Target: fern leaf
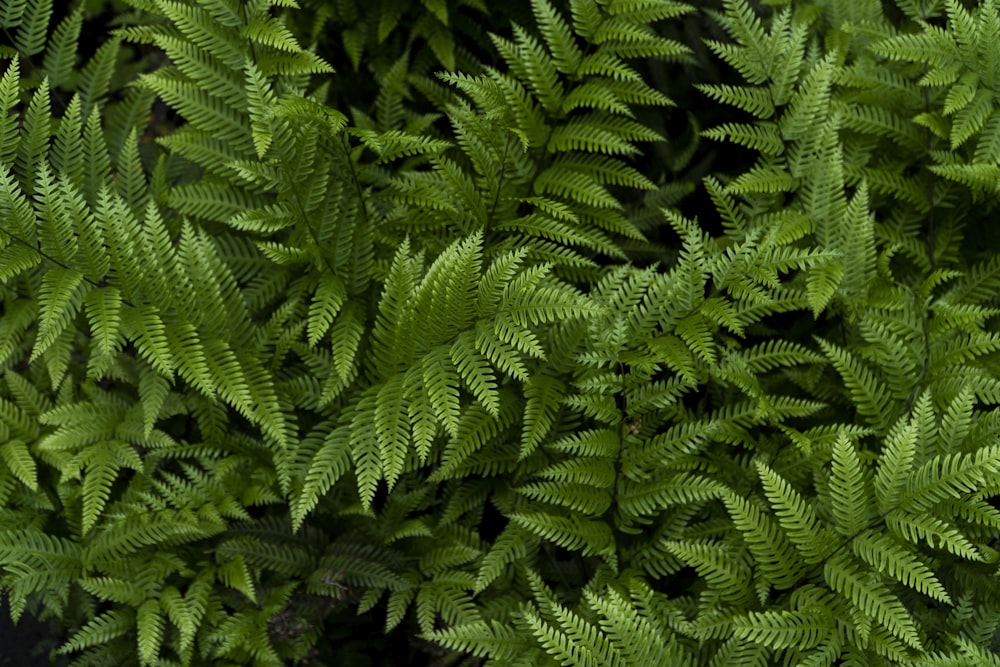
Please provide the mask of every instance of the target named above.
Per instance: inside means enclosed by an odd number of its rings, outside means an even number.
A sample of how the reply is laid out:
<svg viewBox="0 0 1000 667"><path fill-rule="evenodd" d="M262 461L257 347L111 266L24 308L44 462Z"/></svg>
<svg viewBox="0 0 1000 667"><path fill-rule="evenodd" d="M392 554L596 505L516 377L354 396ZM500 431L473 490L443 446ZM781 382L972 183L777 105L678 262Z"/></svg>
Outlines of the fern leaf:
<svg viewBox="0 0 1000 667"><path fill-rule="evenodd" d="M28 0L25 12L22 16L15 39L15 46L23 57L33 56L44 50L46 43L47 32L53 8L51 0Z"/></svg>
<svg viewBox="0 0 1000 667"><path fill-rule="evenodd" d="M277 19L270 17L263 17L258 14L250 18L245 28L246 36L254 41L272 48L292 53L299 52L301 49L292 33Z"/></svg>
<svg viewBox="0 0 1000 667"><path fill-rule="evenodd" d="M95 446L87 455L90 460L84 477L83 492L83 509L81 521L81 531L84 535L96 524L111 494L111 487L117 478L120 466L113 453L106 445Z"/></svg>
<svg viewBox="0 0 1000 667"><path fill-rule="evenodd" d="M157 372L147 364L139 364L139 373L138 392L142 408L144 437L149 437L153 429L163 407L170 388L170 380L162 374Z"/></svg>
<svg viewBox="0 0 1000 667"><path fill-rule="evenodd" d="M953 604L950 596L936 575L919 556L887 536L869 530L856 536L851 542L851 547L855 554L878 571L888 574L905 585L923 594L950 605Z"/></svg>
<svg viewBox="0 0 1000 667"><path fill-rule="evenodd" d="M598 667L602 665L621 665L623 661L619 652L602 633L579 616L559 605L552 605L552 612L562 627L558 630L546 622L530 608L525 608L522 613L529 627L544 649L563 664L571 664L583 667Z"/></svg>
<svg viewBox="0 0 1000 667"><path fill-rule="evenodd" d="M524 639L512 626L493 620L457 624L444 629L423 633L424 637L451 650L464 652L481 657L489 657L502 661L514 660L523 652Z"/></svg>
<svg viewBox="0 0 1000 667"><path fill-rule="evenodd" d="M776 473L763 463L757 463L757 468L768 499L774 507L780 523L791 541L798 549L807 563L818 563L828 558L836 543L836 537L817 517L814 509L808 501Z"/></svg>
<svg viewBox="0 0 1000 667"><path fill-rule="evenodd" d="M410 439L409 418L404 402L403 377L400 373L388 380L379 390L376 400L374 421L380 453L381 465L385 479L390 489L392 488L402 472L408 452L408 444Z"/></svg>
<svg viewBox="0 0 1000 667"><path fill-rule="evenodd" d="M879 460L878 469L874 482L877 504L882 513L896 508L905 486L906 481L910 476L915 460L918 434L912 421L899 420L886 439L882 455Z"/></svg>
<svg viewBox="0 0 1000 667"><path fill-rule="evenodd" d="M616 498L618 509L624 518L648 516L658 514L672 505L682 505L704 501L724 495L725 487L704 477L684 473L676 474L661 475L656 479L639 482L622 481L617 489Z"/></svg>
<svg viewBox="0 0 1000 667"><path fill-rule="evenodd" d="M134 308L127 307L123 312L123 326L126 336L136 341L138 351L150 364L154 368L168 378L172 378L175 365L174 358L166 336L166 328L156 307L151 305L142 305Z"/></svg>
<svg viewBox="0 0 1000 667"><path fill-rule="evenodd" d="M458 386L458 375L449 352L449 348L445 346L438 346L423 358L422 367L424 384L439 419L450 435L455 436L458 430L458 419L460 408Z"/></svg>
<svg viewBox="0 0 1000 667"><path fill-rule="evenodd" d="M814 648L819 645L831 635L835 627L834 616L826 609L815 607L790 611L778 611L750 612L743 616L736 617L733 622L733 630L735 636L773 648L792 648L806 650Z"/></svg>
<svg viewBox="0 0 1000 667"><path fill-rule="evenodd" d="M505 568L526 556L536 540L529 531L515 523L508 523L481 560L479 566L474 592L479 593L485 590L502 574Z"/></svg>
<svg viewBox="0 0 1000 667"><path fill-rule="evenodd" d="M17 152L19 134L19 122L18 115L13 113L20 101L20 58L16 55L11 61L0 80L0 163L6 172L6 165L11 165Z"/></svg>
<svg viewBox="0 0 1000 667"><path fill-rule="evenodd" d="M316 345L329 329L348 295L342 280L337 276L331 273L323 273L319 280L319 285L314 295L309 311L307 328L309 344L312 346Z"/></svg>
<svg viewBox="0 0 1000 667"><path fill-rule="evenodd" d="M475 343L475 349L502 372L519 380L526 383L529 379L528 371L523 362L520 352L511 345L502 340L497 338L489 323L482 320L476 324Z"/></svg>
<svg viewBox="0 0 1000 667"><path fill-rule="evenodd" d="M25 442L18 439L11 439L0 445L0 458L12 474L27 487L33 491L38 491L37 465Z"/></svg>
<svg viewBox="0 0 1000 667"><path fill-rule="evenodd" d="M1000 446L991 446L978 449L974 454L954 454L935 457L925 463L906 480L906 486L899 507L918 514L945 500L977 492L980 488L995 484L1000 478Z"/></svg>
<svg viewBox="0 0 1000 667"><path fill-rule="evenodd" d="M215 567L215 575L219 582L232 589L240 592L253 602L257 603L257 593L251 573L244 557L240 554L236 554Z"/></svg>
<svg viewBox="0 0 1000 667"><path fill-rule="evenodd" d="M180 636L179 645L180 653L184 654L192 645L197 626L194 616L184 598L175 586L168 586L160 593L160 605L170 621L177 629Z"/></svg>
<svg viewBox="0 0 1000 667"><path fill-rule="evenodd" d="M92 329L92 335L99 355L111 356L120 346L122 342L120 333L121 323L121 309L122 303L120 291L113 287L106 287L90 291L84 299L84 304Z"/></svg>
<svg viewBox="0 0 1000 667"><path fill-rule="evenodd" d="M0 27L5 28L11 28L15 27L19 24L27 6L27 0L9 0L0 7Z"/></svg>
<svg viewBox="0 0 1000 667"><path fill-rule="evenodd" d="M814 317L818 318L820 314L829 304L844 276L844 270L843 263L838 259L834 258L823 262L819 262L810 269L807 275L807 285L809 304L813 312Z"/></svg>
<svg viewBox="0 0 1000 667"><path fill-rule="evenodd" d="M750 501L734 494L730 493L723 496L724 501L735 526L742 534L744 540L754 557L757 566L766 578L779 589L790 589L806 571L805 563L788 538L774 523L773 519Z"/></svg>
<svg viewBox="0 0 1000 667"><path fill-rule="evenodd" d="M44 275L39 293L40 315L39 332L31 358L32 362L42 355L56 340L74 318L82 305L85 296L89 289L89 285L83 282L83 274L76 270L55 266Z"/></svg>
<svg viewBox="0 0 1000 667"><path fill-rule="evenodd" d="M885 522L890 531L902 538L914 543L921 539L925 541L933 548L944 547L951 553L973 561L983 560L982 556L971 542L959 531L953 526L942 520L925 514L920 516L897 510L886 515Z"/></svg>
<svg viewBox="0 0 1000 667"><path fill-rule="evenodd" d="M376 361L383 375L387 376L396 370L402 354L407 348L400 339L399 324L407 316L412 306L411 296L416 290L416 279L413 266L409 256L409 243L405 240L394 257L379 306L379 313L373 331L373 343Z"/></svg>
<svg viewBox="0 0 1000 667"><path fill-rule="evenodd" d="M262 74L252 61L248 60L244 67L248 107L251 125L252 137L257 156L262 157L266 154L273 138L270 123L271 110L275 104L275 95Z"/></svg>
<svg viewBox="0 0 1000 667"><path fill-rule="evenodd" d="M32 248L26 248L13 245L9 245L0 252L0 283L6 283L42 262L42 256Z"/></svg>
<svg viewBox="0 0 1000 667"><path fill-rule="evenodd" d="M748 112L761 119L767 119L774 116L775 111L772 99L769 92L756 87L745 87L717 84L695 84L696 88L713 99L736 107Z"/></svg>
<svg viewBox="0 0 1000 667"><path fill-rule="evenodd" d="M894 635L919 651L923 648L914 620L897 597L878 579L868 574L863 574L854 559L842 553L837 553L828 559L824 566L824 576L831 588L841 594L869 618L876 620Z"/></svg>
<svg viewBox="0 0 1000 667"><path fill-rule="evenodd" d="M946 443L947 448L953 450L960 450L970 431L973 404L975 400L974 393L964 386L948 407L942 418L940 430L938 437L939 442Z"/></svg>
<svg viewBox="0 0 1000 667"><path fill-rule="evenodd" d="M564 507L585 516L600 517L609 509L612 504L611 494L602 490L596 490L588 485L569 482L535 482L516 487L515 491L533 500Z"/></svg>
<svg viewBox="0 0 1000 667"><path fill-rule="evenodd" d="M425 463L430 455L432 443L438 432L438 420L429 395L422 385L422 368L418 365L414 365L406 375L404 379L404 399L411 429L413 446L421 463Z"/></svg>
<svg viewBox="0 0 1000 667"><path fill-rule="evenodd" d="M695 568L699 575L704 578L710 588L727 601L737 606L748 605L754 596L749 584L752 579L749 564L716 544L708 542L698 542L691 540L665 540L664 547L684 562Z"/></svg>
<svg viewBox="0 0 1000 667"><path fill-rule="evenodd" d="M526 402L522 432L520 458L524 459L531 454L542 440L551 427L563 395L564 387L560 381L545 375L535 374L525 386Z"/></svg>
<svg viewBox="0 0 1000 667"><path fill-rule="evenodd" d="M354 462L359 496L364 507L370 507L379 480L382 476L381 454L374 426L374 413L377 395L373 392L379 387L375 386L366 392L358 403L351 424L351 455Z"/></svg>
<svg viewBox="0 0 1000 667"><path fill-rule="evenodd" d="M556 67L562 74L573 75L579 66L583 55L572 33L562 17L547 0L532 0L532 8L540 30L551 53Z"/></svg>
<svg viewBox="0 0 1000 667"><path fill-rule="evenodd" d="M201 339L201 334L191 322L179 322L165 330L165 338L174 357L177 361L177 372L182 378L201 391L208 397L214 398L216 394L216 384L208 364L205 347Z"/></svg>
<svg viewBox="0 0 1000 667"><path fill-rule="evenodd" d="M43 62L43 66L50 83L54 87L61 87L69 82L76 59L79 38L82 25L83 10L81 6L76 6L59 24L54 31L49 41L49 47L46 51Z"/></svg>
<svg viewBox="0 0 1000 667"><path fill-rule="evenodd" d="M57 652L63 654L74 652L92 646L98 646L107 643L132 631L135 626L135 612L128 609L113 609L104 612L90 621L59 648Z"/></svg>
<svg viewBox="0 0 1000 667"><path fill-rule="evenodd" d="M845 435L840 434L833 448L832 473L830 481L831 502L837 530L843 535L850 537L859 533L868 526L872 516L872 501L863 472L861 461L854 446Z"/></svg>
<svg viewBox="0 0 1000 667"><path fill-rule="evenodd" d="M889 413L890 395L881 381L851 353L822 339L816 338L818 344L840 374L851 393L851 398L861 414L868 418L870 424L880 430L886 427L886 417Z"/></svg>
<svg viewBox="0 0 1000 667"><path fill-rule="evenodd" d="M747 124L728 123L706 130L701 133L703 137L719 141L728 140L761 152L765 155L781 155L786 149L783 139L779 133L777 125L773 123Z"/></svg>
<svg viewBox="0 0 1000 667"><path fill-rule="evenodd" d="M583 519L577 515L566 517L556 516L543 512L520 512L509 515L511 520L539 537L550 541L566 549L582 552L585 556L594 555L601 556L614 568L617 563L617 557L614 548L614 537L608 525L601 521Z"/></svg>
<svg viewBox="0 0 1000 667"><path fill-rule="evenodd" d="M148 599L137 608L136 617L138 651L140 662L143 666L156 664L160 653L161 646L164 636L164 619L160 607L159 601L155 599Z"/></svg>

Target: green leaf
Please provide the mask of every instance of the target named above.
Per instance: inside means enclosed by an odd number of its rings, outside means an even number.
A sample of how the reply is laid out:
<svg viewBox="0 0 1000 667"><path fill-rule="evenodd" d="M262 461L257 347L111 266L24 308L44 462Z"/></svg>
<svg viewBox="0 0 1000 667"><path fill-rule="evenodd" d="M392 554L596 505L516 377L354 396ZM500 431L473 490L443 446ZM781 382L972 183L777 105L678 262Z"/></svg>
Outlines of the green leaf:
<svg viewBox="0 0 1000 667"><path fill-rule="evenodd" d="M83 302L90 285L83 282L83 274L75 269L58 266L47 271L43 277L39 295L40 316L39 331L31 357L32 361L40 357L56 340L69 325L76 315Z"/></svg>
<svg viewBox="0 0 1000 667"><path fill-rule="evenodd" d="M869 526L874 514L873 499L871 498L861 461L853 444L842 432L833 446L832 473L830 480L830 490L832 507L837 529L843 536L850 537L856 535Z"/></svg>
<svg viewBox="0 0 1000 667"><path fill-rule="evenodd" d="M137 611L137 637L139 658L142 665L155 665L158 660L163 639L164 619L160 609L159 601L155 599L149 599L140 605Z"/></svg>
<svg viewBox="0 0 1000 667"><path fill-rule="evenodd" d="M309 309L307 330L309 344L314 347L329 329L344 303L347 297L346 289L342 280L337 276L331 273L324 272L320 277L318 286Z"/></svg>
<svg viewBox="0 0 1000 667"><path fill-rule="evenodd" d="M387 484L391 490L402 473L409 449L410 433L408 412L404 403L403 376L397 373L385 383L379 391L376 400L374 420L382 467Z"/></svg>
<svg viewBox="0 0 1000 667"><path fill-rule="evenodd" d="M12 439L0 445L0 458L15 477L33 491L38 491L37 466L25 442L18 439Z"/></svg>

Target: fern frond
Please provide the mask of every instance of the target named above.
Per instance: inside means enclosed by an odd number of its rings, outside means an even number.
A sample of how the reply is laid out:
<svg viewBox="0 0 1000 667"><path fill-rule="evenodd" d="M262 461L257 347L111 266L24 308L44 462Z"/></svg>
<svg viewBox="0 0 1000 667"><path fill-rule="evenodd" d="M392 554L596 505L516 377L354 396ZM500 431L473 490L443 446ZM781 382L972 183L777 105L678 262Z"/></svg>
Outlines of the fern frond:
<svg viewBox="0 0 1000 667"><path fill-rule="evenodd" d="M873 501L857 450L847 437L842 434L835 443L833 448L832 475L830 482L830 491L833 513L837 523L836 528L843 535L849 537L856 535L869 526L872 518Z"/></svg>
<svg viewBox="0 0 1000 667"><path fill-rule="evenodd" d="M774 507L781 526L807 563L813 564L827 560L833 551L836 540L833 533L820 521L810 503L780 476L763 463L757 463L756 467L768 499Z"/></svg>
<svg viewBox="0 0 1000 667"><path fill-rule="evenodd" d="M69 325L79 311L90 288L89 284L84 282L82 273L74 269L55 267L44 274L39 294L40 312L39 331L31 359L34 360L41 356L56 340Z"/></svg>
<svg viewBox="0 0 1000 667"><path fill-rule="evenodd" d="M889 394L880 380L851 353L827 341L817 338L816 341L840 374L851 393L851 397L858 409L869 421L872 426L880 430L886 427L886 416L889 412Z"/></svg>
<svg viewBox="0 0 1000 667"><path fill-rule="evenodd" d="M774 524L774 520L752 502L734 494L730 493L723 496L724 501L735 526L743 534L743 538L754 557L756 565L760 568L764 576L778 589L790 589L805 572L805 563L785 534Z"/></svg>
<svg viewBox="0 0 1000 667"><path fill-rule="evenodd" d="M496 660L513 660L523 651L524 641L518 632L509 625L494 620L489 622L481 621L466 623L424 633L424 637L451 650L460 651L481 657L490 657Z"/></svg>
<svg viewBox="0 0 1000 667"><path fill-rule="evenodd" d="M834 627L834 615L820 606L792 611L778 611L750 612L745 616L734 619L733 627L735 636L773 648L790 648L807 650L817 647L831 635Z"/></svg>
<svg viewBox="0 0 1000 667"><path fill-rule="evenodd" d="M888 574L905 585L923 594L948 604L952 604L950 596L936 575L918 555L886 536L870 531L865 531L853 537L851 547L856 555L878 571Z"/></svg>
<svg viewBox="0 0 1000 667"><path fill-rule="evenodd" d="M609 527L601 521L584 519L577 515L558 516L543 512L522 512L510 514L509 519L541 538L548 540L566 549L579 551L585 555L593 555L600 556L614 568L617 564L617 558L614 548L614 537Z"/></svg>
<svg viewBox="0 0 1000 667"><path fill-rule="evenodd" d="M922 650L922 643L913 619L901 602L879 579L869 575L862 574L861 569L853 558L842 553L837 553L830 557L824 566L824 576L831 588L842 595L869 618L876 620L890 632L910 646L918 650Z"/></svg>

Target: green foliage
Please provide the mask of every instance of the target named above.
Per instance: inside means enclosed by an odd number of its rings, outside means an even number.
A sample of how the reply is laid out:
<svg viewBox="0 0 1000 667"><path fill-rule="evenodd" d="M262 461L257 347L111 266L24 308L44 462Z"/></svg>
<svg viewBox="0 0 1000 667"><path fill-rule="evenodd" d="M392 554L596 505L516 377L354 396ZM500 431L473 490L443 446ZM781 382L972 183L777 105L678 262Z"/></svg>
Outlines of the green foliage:
<svg viewBox="0 0 1000 667"><path fill-rule="evenodd" d="M65 631L59 651L76 665L373 665L364 618L408 646L379 654L400 664L422 652L468 666L986 665L998 661L1000 490L999 237L990 228L999 188L1000 5L984 3L787 1L533 0L495 7L474 0L252 0L129 0L129 4L0 2L0 161L0 583L15 620L26 612L58 619ZM673 107L690 100L738 109L682 146ZM667 154L671 174L651 162Z"/></svg>

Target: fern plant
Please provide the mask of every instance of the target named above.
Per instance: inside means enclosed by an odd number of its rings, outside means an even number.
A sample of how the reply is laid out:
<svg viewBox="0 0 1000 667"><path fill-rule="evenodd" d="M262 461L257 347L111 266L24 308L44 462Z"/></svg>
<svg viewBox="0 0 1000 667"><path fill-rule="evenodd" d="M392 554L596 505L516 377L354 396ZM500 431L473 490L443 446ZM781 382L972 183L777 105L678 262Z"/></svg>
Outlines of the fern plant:
<svg viewBox="0 0 1000 667"><path fill-rule="evenodd" d="M78 665L203 665L366 664L350 640L374 626L409 644L403 655L436 654L440 665L1000 665L993 641L1000 618L997 578L1000 476L996 240L982 233L996 197L993 91L997 2L787 2L636 0L530 0L501 10L470 1L132 0L107 23L109 7L21 0L0 7L0 269L3 317L0 321L0 581L15 620L26 613L59 620L66 630L59 653ZM669 150L671 169L646 169L675 106L664 72L698 72L706 57L723 77L688 81L707 103L735 107L730 119ZM713 145L738 144L751 161L713 159ZM720 166L693 184L666 175ZM684 32L712 20L720 32Z"/></svg>

